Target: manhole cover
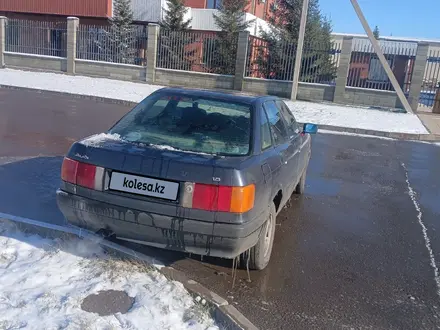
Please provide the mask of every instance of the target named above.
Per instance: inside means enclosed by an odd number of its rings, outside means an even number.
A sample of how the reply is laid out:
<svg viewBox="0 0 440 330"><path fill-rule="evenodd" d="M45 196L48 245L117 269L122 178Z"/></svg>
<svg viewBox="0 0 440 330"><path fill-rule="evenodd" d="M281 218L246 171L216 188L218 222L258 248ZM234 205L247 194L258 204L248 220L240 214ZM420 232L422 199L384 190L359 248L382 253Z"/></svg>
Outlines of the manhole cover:
<svg viewBox="0 0 440 330"><path fill-rule="evenodd" d="M128 312L132 306L134 302L134 298L130 297L127 293L123 291L108 290L106 291L101 291L97 294L90 295L86 297L83 301L81 305L82 310L93 313L96 313L102 316L112 315L116 313L121 313L123 314Z"/></svg>

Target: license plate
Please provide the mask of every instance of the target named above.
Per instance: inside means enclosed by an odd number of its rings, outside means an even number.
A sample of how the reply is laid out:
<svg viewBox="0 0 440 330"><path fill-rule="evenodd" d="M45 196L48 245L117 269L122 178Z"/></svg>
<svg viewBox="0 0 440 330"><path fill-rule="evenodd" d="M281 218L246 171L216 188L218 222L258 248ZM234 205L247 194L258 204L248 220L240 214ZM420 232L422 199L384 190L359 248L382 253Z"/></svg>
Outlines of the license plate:
<svg viewBox="0 0 440 330"><path fill-rule="evenodd" d="M148 196L161 198L169 200L176 200L179 188L179 184L174 182L160 180L144 177L126 174L117 172L113 172L112 175L109 188L114 190L131 193Z"/></svg>

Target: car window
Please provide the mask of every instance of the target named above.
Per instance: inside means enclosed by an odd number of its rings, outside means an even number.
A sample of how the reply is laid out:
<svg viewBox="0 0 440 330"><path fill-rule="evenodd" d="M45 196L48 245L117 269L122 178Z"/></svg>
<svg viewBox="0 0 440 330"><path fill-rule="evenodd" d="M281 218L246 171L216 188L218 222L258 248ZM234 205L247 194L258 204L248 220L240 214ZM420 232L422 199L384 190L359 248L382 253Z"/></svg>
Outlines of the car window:
<svg viewBox="0 0 440 330"><path fill-rule="evenodd" d="M272 141L270 128L267 116L266 115L265 111L262 111L261 114L260 124L261 138L261 150L265 150L271 146L272 146Z"/></svg>
<svg viewBox="0 0 440 330"><path fill-rule="evenodd" d="M290 136L294 135L299 133L298 125L293 115L290 110L284 102L280 100L276 101L276 103L279 110L287 125L287 129Z"/></svg>
<svg viewBox="0 0 440 330"><path fill-rule="evenodd" d="M282 143L288 139L288 135L286 127L284 121L281 117L281 115L277 107L273 101L269 101L264 104L264 108L266 112L268 119L270 127L274 140L275 144L278 144Z"/></svg>
<svg viewBox="0 0 440 330"><path fill-rule="evenodd" d="M250 150L251 118L251 105L226 101L222 99L185 95L170 94L170 92L159 92L149 96L124 117L111 129L110 133L120 134L121 138L132 142L171 147L177 149L187 151L214 154L237 155L247 155Z"/></svg>

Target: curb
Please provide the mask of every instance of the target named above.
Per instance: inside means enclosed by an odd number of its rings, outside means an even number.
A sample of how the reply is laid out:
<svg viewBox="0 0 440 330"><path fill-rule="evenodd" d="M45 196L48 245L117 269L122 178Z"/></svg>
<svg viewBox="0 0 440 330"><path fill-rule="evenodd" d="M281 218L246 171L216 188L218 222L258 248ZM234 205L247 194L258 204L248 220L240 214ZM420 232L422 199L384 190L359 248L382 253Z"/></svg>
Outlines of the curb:
<svg viewBox="0 0 440 330"><path fill-rule="evenodd" d="M339 126L323 125L319 124L318 127L319 129L340 132L352 133L357 134L368 135L403 140L430 141L428 142L440 141L440 135L436 134L417 134L407 133L385 132L381 131L364 129L356 128L343 127Z"/></svg>
<svg viewBox="0 0 440 330"><path fill-rule="evenodd" d="M322 125L318 125L319 129L333 131L367 135L397 139L402 140L411 140L431 142L440 141L440 135L436 134L417 134L405 133L385 132L381 131L347 127L327 125ZM113 104L118 104L133 107L138 104L137 102L89 95L76 94L72 93L56 91L52 91L41 89L35 89L27 87L13 86L0 84L0 89L9 89L16 90L33 91L39 93L47 93L57 95L62 95L80 99L84 99Z"/></svg>
<svg viewBox="0 0 440 330"><path fill-rule="evenodd" d="M217 324L229 330L259 330L249 320L226 300L195 281L189 278L182 272L170 267L156 267L158 271L170 280L181 282L186 290L194 297L199 297L206 300L208 305L213 309L212 316ZM25 232L29 232L53 239L58 238L81 238L91 240L97 242L105 249L111 250L121 256L143 261L149 264L154 263L154 259L128 248L107 240L103 240L101 236L95 234L89 231L74 227L70 227L51 224L3 213L0 212L0 222L10 222L16 224L19 229Z"/></svg>

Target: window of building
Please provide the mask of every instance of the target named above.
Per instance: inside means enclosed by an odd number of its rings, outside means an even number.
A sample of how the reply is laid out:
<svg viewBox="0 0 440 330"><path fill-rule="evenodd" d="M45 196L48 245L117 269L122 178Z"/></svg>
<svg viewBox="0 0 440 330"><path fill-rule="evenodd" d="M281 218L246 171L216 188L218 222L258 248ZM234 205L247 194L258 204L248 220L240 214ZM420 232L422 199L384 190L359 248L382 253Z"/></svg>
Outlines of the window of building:
<svg viewBox="0 0 440 330"><path fill-rule="evenodd" d="M206 9L219 9L221 5L221 1L223 0L207 0L206 5Z"/></svg>

